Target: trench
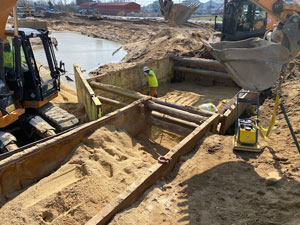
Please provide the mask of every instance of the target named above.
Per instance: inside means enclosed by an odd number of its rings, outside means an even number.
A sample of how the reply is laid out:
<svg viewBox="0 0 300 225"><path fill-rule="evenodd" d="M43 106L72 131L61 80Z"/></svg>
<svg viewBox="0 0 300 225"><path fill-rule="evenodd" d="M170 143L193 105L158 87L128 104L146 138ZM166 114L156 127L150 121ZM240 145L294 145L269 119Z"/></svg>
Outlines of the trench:
<svg viewBox="0 0 300 225"><path fill-rule="evenodd" d="M141 99L136 102L127 99L123 96L116 96L111 93L95 89L96 96L103 96L126 103L126 107L114 107L103 102L102 108L107 115L99 120L89 123L44 142L27 149L0 163L0 176L3 184L0 198L2 205L1 212L3 216L2 224L20 224L24 223L33 224L46 224L50 222L54 224L78 223L83 224L100 212L116 198L124 192L128 192L131 186L137 183L147 175L152 178L155 171L162 176L167 170L162 167L158 167L157 158L161 156L172 156L175 164L180 155L192 150L202 136L213 130L214 125L219 122L218 115L214 115L200 126L196 124L196 134L189 128L187 135L179 135L161 128L160 124L154 126L148 118L152 116L152 121L158 121L162 117L151 113L155 112L151 106L158 106L157 102ZM169 58L153 62L148 66L156 72L160 85L158 92L162 101L166 101L184 106L195 106L208 102L212 102L221 108L232 98L239 89L229 81L222 82L218 79L212 79L193 74L184 73L174 70L174 61ZM110 76L106 75L90 79L101 83L126 88L132 91L140 91L147 93L146 82L140 74L144 65L139 65L124 71L119 71ZM13 213L23 211L15 219ZM149 178L150 182L145 187L153 184L154 180Z"/></svg>

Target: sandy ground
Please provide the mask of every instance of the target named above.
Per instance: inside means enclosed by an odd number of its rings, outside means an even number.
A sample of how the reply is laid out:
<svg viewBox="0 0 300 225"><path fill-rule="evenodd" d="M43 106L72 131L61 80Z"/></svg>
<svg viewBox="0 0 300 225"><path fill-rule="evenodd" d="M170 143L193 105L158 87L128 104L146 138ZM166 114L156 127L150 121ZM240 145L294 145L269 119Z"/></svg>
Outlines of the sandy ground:
<svg viewBox="0 0 300 225"><path fill-rule="evenodd" d="M101 128L86 138L75 148L70 156L60 168L49 176L44 178L34 185L17 193L16 197L2 206L0 210L1 214L1 225L20 224L83 224L100 210L140 176L155 162L158 156L163 155L173 146L178 142L172 136L168 141L161 139L162 145L157 144L141 134L137 137L132 137L124 130L111 126L107 126Z"/></svg>
<svg viewBox="0 0 300 225"><path fill-rule="evenodd" d="M300 205L299 191L300 183L300 157L283 116L280 110L275 127L268 139L264 140L260 137L260 144L263 149L262 153L232 152L232 136L209 135L201 141L193 153L183 157L172 173L156 185L149 189L137 203L115 216L110 224L265 224L300 224L300 215L299 211ZM299 100L300 88L299 77L288 81L283 85L282 98L298 139L300 139L299 124ZM267 125L270 119L274 102L274 98L266 100L261 109L261 119L263 124Z"/></svg>
<svg viewBox="0 0 300 225"><path fill-rule="evenodd" d="M212 103L220 109L222 109L228 101L230 101L238 92L241 88L233 87L227 87L223 86L209 87L202 86L191 82L183 82L179 83L164 84L159 86L158 90L158 94L161 99L168 101L168 102L186 106L192 106L196 107L202 104L207 103Z"/></svg>
<svg viewBox="0 0 300 225"><path fill-rule="evenodd" d="M269 139L265 140L260 138L264 151L259 154L232 151L232 136L209 135L200 142L194 152L181 158L180 162L172 173L149 189L137 203L114 217L112 224L270 224L300 224L300 191L300 159L281 111L274 129ZM161 143L162 147L143 137L133 138L121 130L109 126L97 131L76 148L68 160L54 173L25 190L23 190L1 208L1 224L82 224L94 215L154 163L157 156L163 154L179 140L177 136L156 136L154 140ZM203 25L195 25L180 27L171 27L162 22L158 23L150 20L125 22L104 20L92 22L74 18L62 20L49 20L51 29L65 31L74 31L121 42L129 53L121 64L108 65L97 70L94 74L100 74L112 69L161 57L171 54L180 55L195 55L199 56L203 55L201 38L208 39L210 28ZM205 101L210 101L221 107L237 92L233 89L219 88L212 91L202 87L190 85L175 84L168 89L158 91L164 98L179 104L196 105ZM298 61L292 67L292 78L283 87L283 101L298 138L300 138L299 119L299 105L300 85ZM78 112L74 91L70 87L63 85L60 95L54 102L62 107ZM267 99L261 109L262 124L268 124L275 98Z"/></svg>

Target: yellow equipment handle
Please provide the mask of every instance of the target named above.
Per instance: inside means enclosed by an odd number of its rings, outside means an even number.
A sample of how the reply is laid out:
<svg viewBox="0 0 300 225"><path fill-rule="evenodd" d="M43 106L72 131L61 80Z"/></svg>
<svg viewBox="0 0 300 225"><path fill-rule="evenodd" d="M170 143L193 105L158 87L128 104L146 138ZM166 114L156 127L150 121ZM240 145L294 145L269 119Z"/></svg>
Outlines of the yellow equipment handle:
<svg viewBox="0 0 300 225"><path fill-rule="evenodd" d="M269 125L268 129L265 128L261 126L254 126L254 128L258 130L261 137L265 139L269 136L274 126L276 121L277 111L279 103L280 96L280 92L279 91L276 95L275 105L274 105L272 117ZM267 133L264 133L265 132Z"/></svg>

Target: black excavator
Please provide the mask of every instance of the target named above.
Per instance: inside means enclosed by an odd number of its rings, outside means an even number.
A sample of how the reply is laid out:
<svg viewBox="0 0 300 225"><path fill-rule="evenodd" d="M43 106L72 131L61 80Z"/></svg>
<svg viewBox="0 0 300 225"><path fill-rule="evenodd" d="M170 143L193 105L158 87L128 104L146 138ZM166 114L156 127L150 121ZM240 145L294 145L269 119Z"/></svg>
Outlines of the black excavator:
<svg viewBox="0 0 300 225"><path fill-rule="evenodd" d="M0 109L0 152L12 151L23 145L27 144L38 139L54 135L58 132L68 129L79 123L78 119L73 115L62 109L51 104L50 101L57 97L60 90L60 76L64 69L64 65L61 61L58 65L54 52L52 39L49 36L49 31L44 28L38 27L34 29L29 27L25 28L18 28L17 14L15 5L17 1L4 1L0 8ZM7 19L14 6L14 28L5 28ZM36 60L37 54L43 55L48 67L42 73L42 67ZM39 48L35 52L34 48Z"/></svg>

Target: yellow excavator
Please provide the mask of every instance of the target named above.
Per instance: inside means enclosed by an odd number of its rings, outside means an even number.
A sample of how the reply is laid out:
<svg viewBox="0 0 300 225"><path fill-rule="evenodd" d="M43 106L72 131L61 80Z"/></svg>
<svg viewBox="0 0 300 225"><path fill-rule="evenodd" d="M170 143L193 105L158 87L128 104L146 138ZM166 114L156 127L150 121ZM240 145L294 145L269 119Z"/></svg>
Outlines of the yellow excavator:
<svg viewBox="0 0 300 225"><path fill-rule="evenodd" d="M60 74L64 71L62 62L58 66L54 53L52 40L49 36L49 31L44 28L18 28L18 24L16 6L16 0L0 0L0 152L12 151L18 148L18 146L27 144L38 139L54 135L57 132L65 130L74 126L79 122L75 116L51 104L50 101L56 97L60 89ZM41 52L44 56L48 64L49 71L45 73L41 73L41 67L35 58L36 54L31 44L32 43L42 43L42 48ZM6 28L7 19L13 9L14 19L14 28Z"/></svg>
<svg viewBox="0 0 300 225"><path fill-rule="evenodd" d="M274 29L266 33L264 39L258 38L252 38L241 41L235 41L231 42L225 41L218 43L213 43L208 46L213 56L226 67L232 79L241 87L249 91L255 92L257 96L263 91L270 88L275 85L277 80L280 84L279 75L284 65L295 58L300 53L300 0L249 0L280 21L278 25L275 25ZM257 108L257 113L256 117L239 119L237 111L236 127L235 131L234 146L234 150L256 151L260 151L258 143L258 134L260 133L262 137L268 136L275 122L276 112L279 101L280 90L278 89L274 110L271 122L268 130L259 126L258 113L259 102L258 97L254 99L245 99L238 95L237 98L237 104L242 103L249 103ZM266 130L266 134L262 133ZM279 105L283 108L282 104Z"/></svg>
<svg viewBox="0 0 300 225"><path fill-rule="evenodd" d="M216 21L217 17L215 19L215 29L222 31L222 40L230 41L234 41L246 39L252 37L263 37L267 30L273 29L274 25L279 23L276 19L259 7L248 0L224 0L223 22L221 27Z"/></svg>

